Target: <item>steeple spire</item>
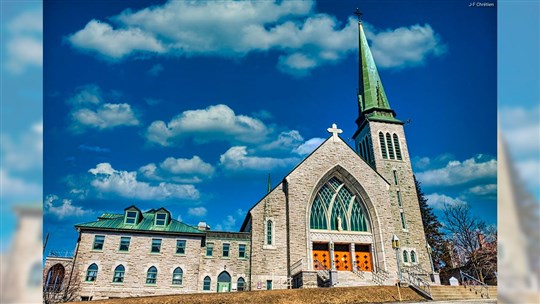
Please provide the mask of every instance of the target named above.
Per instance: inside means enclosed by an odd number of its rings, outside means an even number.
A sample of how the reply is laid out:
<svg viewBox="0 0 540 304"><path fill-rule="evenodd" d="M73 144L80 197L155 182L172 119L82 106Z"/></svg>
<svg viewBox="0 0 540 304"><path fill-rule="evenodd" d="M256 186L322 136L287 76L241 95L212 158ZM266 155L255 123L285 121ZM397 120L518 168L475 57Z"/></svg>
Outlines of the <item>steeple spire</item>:
<svg viewBox="0 0 540 304"><path fill-rule="evenodd" d="M358 96L359 116L356 122L359 127L363 124L365 120L381 120L387 122L403 123L395 118L395 112L391 109L374 60L370 49L367 40L360 17L363 14L357 9L355 13L358 18L359 47L358 54L359 58L358 85Z"/></svg>

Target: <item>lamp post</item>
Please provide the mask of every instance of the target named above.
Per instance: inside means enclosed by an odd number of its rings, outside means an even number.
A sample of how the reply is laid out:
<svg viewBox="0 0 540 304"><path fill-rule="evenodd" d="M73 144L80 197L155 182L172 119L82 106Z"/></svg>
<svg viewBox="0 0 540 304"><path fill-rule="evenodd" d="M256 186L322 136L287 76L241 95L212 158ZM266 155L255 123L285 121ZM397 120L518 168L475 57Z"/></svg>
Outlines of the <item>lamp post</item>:
<svg viewBox="0 0 540 304"><path fill-rule="evenodd" d="M400 265L400 259L399 255L400 241L398 237L394 234L392 238L392 247L395 251L396 253L396 258L398 270L398 276L400 283L402 280L402 275Z"/></svg>

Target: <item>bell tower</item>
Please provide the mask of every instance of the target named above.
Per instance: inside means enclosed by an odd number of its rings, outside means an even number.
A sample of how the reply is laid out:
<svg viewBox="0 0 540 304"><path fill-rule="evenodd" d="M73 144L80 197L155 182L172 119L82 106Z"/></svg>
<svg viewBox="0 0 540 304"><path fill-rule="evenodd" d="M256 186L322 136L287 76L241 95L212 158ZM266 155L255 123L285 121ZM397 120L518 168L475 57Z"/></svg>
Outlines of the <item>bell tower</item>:
<svg viewBox="0 0 540 304"><path fill-rule="evenodd" d="M357 10L358 22L359 44L358 88L357 95L359 114L356 120L357 130L353 136L356 151L360 156L367 163L390 183L389 194L391 200L393 224L392 228L401 241L401 255L403 268L419 266L427 272L431 269L427 252L425 234L415 187L414 179L402 121L396 118L396 114L390 105L366 38L360 17L361 13Z"/></svg>

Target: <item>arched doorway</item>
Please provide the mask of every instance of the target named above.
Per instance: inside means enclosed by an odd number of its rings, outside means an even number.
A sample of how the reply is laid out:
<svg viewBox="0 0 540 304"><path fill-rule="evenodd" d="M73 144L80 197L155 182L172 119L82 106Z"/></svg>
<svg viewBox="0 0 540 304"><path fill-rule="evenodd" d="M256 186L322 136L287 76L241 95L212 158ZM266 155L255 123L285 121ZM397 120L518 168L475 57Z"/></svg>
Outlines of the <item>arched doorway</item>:
<svg viewBox="0 0 540 304"><path fill-rule="evenodd" d="M219 274L218 279L217 288L217 292L230 292L231 288L231 277L228 272L224 271L223 272Z"/></svg>
<svg viewBox="0 0 540 304"><path fill-rule="evenodd" d="M365 271L373 271L373 237L371 220L364 201L349 179L344 178L341 174L333 173L328 179L324 179L314 196L313 202L310 209L308 219L312 261L314 270L325 269L329 270L346 271L358 270Z"/></svg>

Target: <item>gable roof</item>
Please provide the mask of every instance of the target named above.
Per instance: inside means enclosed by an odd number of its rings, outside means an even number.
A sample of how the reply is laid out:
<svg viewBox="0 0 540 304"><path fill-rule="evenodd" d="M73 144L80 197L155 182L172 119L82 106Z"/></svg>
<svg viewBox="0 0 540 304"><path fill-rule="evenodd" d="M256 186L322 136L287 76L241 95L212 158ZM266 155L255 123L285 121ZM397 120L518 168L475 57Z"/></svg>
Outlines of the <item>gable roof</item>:
<svg viewBox="0 0 540 304"><path fill-rule="evenodd" d="M124 215L122 214L105 213L98 217L97 221L78 224L75 225L76 228L85 229L121 231L146 232L178 233L185 234L205 234L195 227L181 222L170 217L170 222L165 226L154 226L154 215L156 210L152 209L142 214L142 219L136 224L124 224ZM130 208L129 206L126 210Z"/></svg>
<svg viewBox="0 0 540 304"><path fill-rule="evenodd" d="M338 135L339 140L353 152L360 161L362 161L385 182L390 185L390 182L384 177L376 170L357 154L352 147L348 144ZM318 150L328 142L332 137L331 135L323 142L307 156L291 170L284 176L283 180L290 175L308 159ZM283 181L279 183L273 188L268 192L248 210L246 216L242 225L240 229L242 231L245 227L248 222L250 215L251 210L267 197L270 193L274 191Z"/></svg>

